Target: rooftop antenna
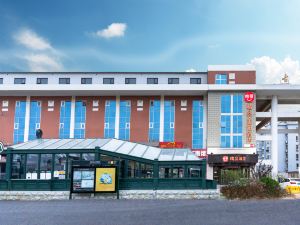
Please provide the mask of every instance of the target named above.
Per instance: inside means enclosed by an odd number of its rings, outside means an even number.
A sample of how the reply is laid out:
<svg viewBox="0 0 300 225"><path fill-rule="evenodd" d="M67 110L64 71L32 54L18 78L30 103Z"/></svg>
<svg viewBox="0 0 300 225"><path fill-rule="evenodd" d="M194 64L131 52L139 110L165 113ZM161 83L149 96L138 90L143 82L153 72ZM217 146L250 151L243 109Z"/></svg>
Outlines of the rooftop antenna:
<svg viewBox="0 0 300 225"><path fill-rule="evenodd" d="M289 78L287 74L285 72L285 74L281 80L281 83L284 84L289 84Z"/></svg>

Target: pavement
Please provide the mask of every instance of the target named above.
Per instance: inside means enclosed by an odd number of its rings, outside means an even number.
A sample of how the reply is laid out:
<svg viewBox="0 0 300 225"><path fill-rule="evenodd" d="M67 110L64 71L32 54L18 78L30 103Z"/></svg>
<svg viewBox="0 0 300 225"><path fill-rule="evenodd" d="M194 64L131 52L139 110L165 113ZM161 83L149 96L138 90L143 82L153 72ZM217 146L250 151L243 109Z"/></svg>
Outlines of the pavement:
<svg viewBox="0 0 300 225"><path fill-rule="evenodd" d="M145 225L238 225L300 225L300 200L290 199L283 200L260 200L240 201L236 200L232 201L224 200L87 200L53 201L0 201L0 225L86 225Z"/></svg>

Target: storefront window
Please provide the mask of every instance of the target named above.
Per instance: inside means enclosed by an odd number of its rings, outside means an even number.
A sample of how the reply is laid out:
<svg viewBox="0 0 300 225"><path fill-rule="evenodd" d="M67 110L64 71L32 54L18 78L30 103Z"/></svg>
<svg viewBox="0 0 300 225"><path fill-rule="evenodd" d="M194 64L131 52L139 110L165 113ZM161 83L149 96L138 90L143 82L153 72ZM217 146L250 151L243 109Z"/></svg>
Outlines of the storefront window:
<svg viewBox="0 0 300 225"><path fill-rule="evenodd" d="M52 160L52 154L41 154L40 169L40 179L51 179Z"/></svg>
<svg viewBox="0 0 300 225"><path fill-rule="evenodd" d="M171 167L160 167L159 170L159 178L172 178Z"/></svg>
<svg viewBox="0 0 300 225"><path fill-rule="evenodd" d="M197 178L202 177L202 173L201 168L200 166L189 166L188 169L188 177L191 178Z"/></svg>
<svg viewBox="0 0 300 225"><path fill-rule="evenodd" d="M143 164L142 162L141 167L141 178L153 178L153 166L148 164Z"/></svg>
<svg viewBox="0 0 300 225"><path fill-rule="evenodd" d="M138 178L139 176L139 163L135 161L130 161L132 160L128 161L128 178Z"/></svg>
<svg viewBox="0 0 300 225"><path fill-rule="evenodd" d="M101 153L100 159L102 164L107 165L117 165L118 161L118 160L117 158L106 155L102 155Z"/></svg>
<svg viewBox="0 0 300 225"><path fill-rule="evenodd" d="M38 179L38 154L27 154L26 171L26 179Z"/></svg>
<svg viewBox="0 0 300 225"><path fill-rule="evenodd" d="M13 154L13 156L11 172L12 173L11 176L12 179L25 179L25 155L23 154Z"/></svg>
<svg viewBox="0 0 300 225"><path fill-rule="evenodd" d="M68 160L68 178L72 177L71 176L72 162L72 161L76 160L80 160L80 154L76 153L71 153L70 155L69 153Z"/></svg>
<svg viewBox="0 0 300 225"><path fill-rule="evenodd" d="M82 156L82 160L91 161L95 160L95 154L93 153L83 153Z"/></svg>
<svg viewBox="0 0 300 225"><path fill-rule="evenodd" d="M184 176L184 168L182 167L173 167L172 174L174 175L171 177L176 178L183 178Z"/></svg>
<svg viewBox="0 0 300 225"><path fill-rule="evenodd" d="M53 178L56 179L65 179L66 169L66 154L56 154L55 157L54 171Z"/></svg>

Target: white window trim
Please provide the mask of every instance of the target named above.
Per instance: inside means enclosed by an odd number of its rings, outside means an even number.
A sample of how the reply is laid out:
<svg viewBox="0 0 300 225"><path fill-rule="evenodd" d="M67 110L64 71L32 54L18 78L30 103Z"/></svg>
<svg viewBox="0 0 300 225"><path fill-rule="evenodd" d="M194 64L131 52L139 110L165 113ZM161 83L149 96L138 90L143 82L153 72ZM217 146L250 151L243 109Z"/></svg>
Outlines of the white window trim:
<svg viewBox="0 0 300 225"><path fill-rule="evenodd" d="M174 128L174 124L175 126L174 122L170 122L170 128Z"/></svg>
<svg viewBox="0 0 300 225"><path fill-rule="evenodd" d="M64 123L60 123L59 126L60 129L64 129Z"/></svg>
<svg viewBox="0 0 300 225"><path fill-rule="evenodd" d="M153 122L149 122L149 128L153 128L154 123Z"/></svg>
<svg viewBox="0 0 300 225"><path fill-rule="evenodd" d="M109 123L104 123L104 127L105 129L109 129Z"/></svg>
<svg viewBox="0 0 300 225"><path fill-rule="evenodd" d="M85 123L80 123L80 129L85 129Z"/></svg>
<svg viewBox="0 0 300 225"><path fill-rule="evenodd" d="M35 128L38 129L40 129L40 123L36 123L36 124Z"/></svg>
<svg viewBox="0 0 300 225"><path fill-rule="evenodd" d="M19 107L20 105L20 101L16 101L16 107Z"/></svg>
<svg viewBox="0 0 300 225"><path fill-rule="evenodd" d="M126 129L130 129L130 123L125 123L125 127Z"/></svg>
<svg viewBox="0 0 300 225"><path fill-rule="evenodd" d="M17 130L19 129L19 123L14 123L14 129Z"/></svg>
<svg viewBox="0 0 300 225"><path fill-rule="evenodd" d="M65 101L61 101L61 107L65 107Z"/></svg>

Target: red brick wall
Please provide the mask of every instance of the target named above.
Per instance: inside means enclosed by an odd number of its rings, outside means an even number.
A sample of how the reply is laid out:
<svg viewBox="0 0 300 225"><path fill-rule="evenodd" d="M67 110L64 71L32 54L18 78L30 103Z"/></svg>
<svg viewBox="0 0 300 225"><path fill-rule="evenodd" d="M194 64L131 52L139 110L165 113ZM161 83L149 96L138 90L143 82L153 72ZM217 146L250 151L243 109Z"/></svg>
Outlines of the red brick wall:
<svg viewBox="0 0 300 225"><path fill-rule="evenodd" d="M215 75L218 74L227 74L228 77L229 73L235 73L235 84L256 84L256 72L254 71L208 71L208 84L215 84ZM229 82L229 77L227 78L228 82Z"/></svg>

